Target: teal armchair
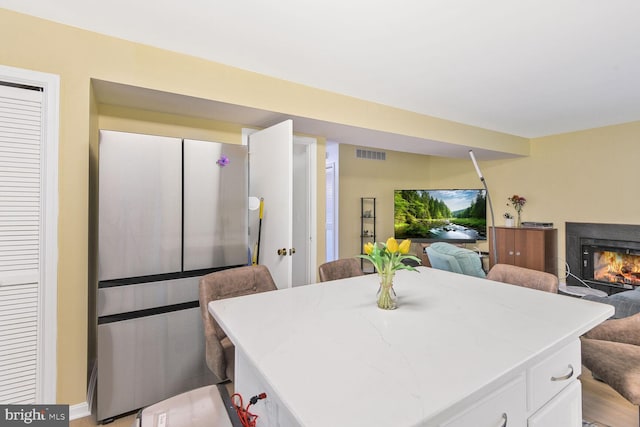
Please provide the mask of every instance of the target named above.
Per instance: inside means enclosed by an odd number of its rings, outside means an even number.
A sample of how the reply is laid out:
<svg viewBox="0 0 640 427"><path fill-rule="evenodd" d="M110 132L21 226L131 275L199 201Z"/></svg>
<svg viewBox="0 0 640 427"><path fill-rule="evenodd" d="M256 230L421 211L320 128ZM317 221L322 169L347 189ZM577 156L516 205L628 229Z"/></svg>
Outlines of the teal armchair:
<svg viewBox="0 0 640 427"><path fill-rule="evenodd" d="M485 278L486 274L482 267L482 262L479 254L471 250L443 242L436 242L426 248L426 252L430 263L433 268L444 270L477 277Z"/></svg>

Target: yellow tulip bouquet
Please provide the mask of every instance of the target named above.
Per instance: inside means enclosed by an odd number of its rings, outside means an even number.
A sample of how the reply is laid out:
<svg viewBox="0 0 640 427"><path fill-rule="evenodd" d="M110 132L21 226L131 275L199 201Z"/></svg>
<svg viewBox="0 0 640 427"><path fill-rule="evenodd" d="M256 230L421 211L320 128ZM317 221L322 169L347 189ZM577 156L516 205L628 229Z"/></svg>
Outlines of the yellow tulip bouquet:
<svg viewBox="0 0 640 427"><path fill-rule="evenodd" d="M379 308L386 309L396 309L396 300L395 293L393 289L393 278L396 271L403 270L417 271L414 267L403 262L405 260L412 260L421 263L420 259L412 255L408 255L410 249L411 241L407 239L403 241L399 244L395 238L391 237L384 243L377 243L369 242L365 244L363 249L364 253L358 257L368 260L373 264L379 275L381 280L377 303Z"/></svg>

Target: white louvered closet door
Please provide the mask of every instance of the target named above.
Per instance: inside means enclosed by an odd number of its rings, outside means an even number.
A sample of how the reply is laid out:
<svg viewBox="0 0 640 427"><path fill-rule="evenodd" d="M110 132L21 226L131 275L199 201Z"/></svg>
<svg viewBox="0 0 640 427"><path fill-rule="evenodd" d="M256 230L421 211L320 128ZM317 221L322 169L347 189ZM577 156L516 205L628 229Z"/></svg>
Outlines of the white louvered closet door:
<svg viewBox="0 0 640 427"><path fill-rule="evenodd" d="M40 329L39 315L42 309L40 299L41 197L41 146L43 133L42 114L43 91L0 85L0 404L23 404L36 403L39 371L38 348Z"/></svg>

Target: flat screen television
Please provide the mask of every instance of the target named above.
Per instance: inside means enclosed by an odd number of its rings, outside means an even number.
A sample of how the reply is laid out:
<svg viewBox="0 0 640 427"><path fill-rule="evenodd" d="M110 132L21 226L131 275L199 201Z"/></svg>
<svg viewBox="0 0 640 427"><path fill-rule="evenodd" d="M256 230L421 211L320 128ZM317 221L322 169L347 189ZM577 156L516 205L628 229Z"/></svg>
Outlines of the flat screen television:
<svg viewBox="0 0 640 427"><path fill-rule="evenodd" d="M482 189L412 189L408 190L395 190L394 199L394 238L399 239L410 239L417 242L430 242L443 241L453 243L468 243L486 239L487 234L486 213L486 191Z"/></svg>

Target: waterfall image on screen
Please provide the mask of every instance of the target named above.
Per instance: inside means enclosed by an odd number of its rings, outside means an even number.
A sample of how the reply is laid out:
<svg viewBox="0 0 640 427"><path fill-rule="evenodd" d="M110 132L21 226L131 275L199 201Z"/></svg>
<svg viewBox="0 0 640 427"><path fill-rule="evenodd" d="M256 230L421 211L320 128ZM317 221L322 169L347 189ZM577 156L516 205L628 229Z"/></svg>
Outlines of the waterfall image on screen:
<svg viewBox="0 0 640 427"><path fill-rule="evenodd" d="M437 241L470 242L478 240L486 240L486 193L484 189L441 189L437 190L395 190L394 199L394 221L395 239L411 239L417 241Z"/></svg>

